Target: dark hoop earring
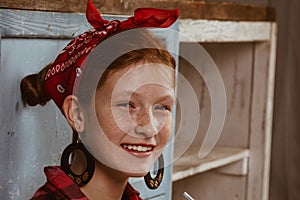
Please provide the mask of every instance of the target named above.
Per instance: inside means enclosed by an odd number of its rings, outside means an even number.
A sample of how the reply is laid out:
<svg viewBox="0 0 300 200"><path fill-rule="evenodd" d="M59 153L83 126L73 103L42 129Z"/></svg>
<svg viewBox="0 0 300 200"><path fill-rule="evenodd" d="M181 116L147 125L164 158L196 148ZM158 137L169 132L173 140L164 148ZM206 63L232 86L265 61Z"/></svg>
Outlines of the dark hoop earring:
<svg viewBox="0 0 300 200"><path fill-rule="evenodd" d="M94 159L92 155L88 152L84 146L80 141L76 141L66 147L67 148L63 151L61 161L61 168L76 184L80 187L88 183L91 179L94 173L95 167ZM79 150L83 152L85 154L87 162L87 167L83 173L79 175L76 174L71 170L69 162L69 158L71 153L75 151L73 150Z"/></svg>
<svg viewBox="0 0 300 200"><path fill-rule="evenodd" d="M158 188L162 181L164 172L164 160L163 155L162 153L158 159L159 166L157 167L159 168L155 177L156 178L152 178L150 173L149 171L145 177L144 175L144 179L145 183L149 189L153 190Z"/></svg>

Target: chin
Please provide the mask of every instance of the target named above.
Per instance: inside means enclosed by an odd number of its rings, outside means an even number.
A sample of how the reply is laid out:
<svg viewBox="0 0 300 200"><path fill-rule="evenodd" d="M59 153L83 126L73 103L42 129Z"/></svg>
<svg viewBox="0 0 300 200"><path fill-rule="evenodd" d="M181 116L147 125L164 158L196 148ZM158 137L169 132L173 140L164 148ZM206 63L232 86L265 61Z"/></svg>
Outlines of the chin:
<svg viewBox="0 0 300 200"><path fill-rule="evenodd" d="M125 168L127 169L123 168L119 170L131 177L141 177L146 175L151 169L151 167L143 167L139 168Z"/></svg>
<svg viewBox="0 0 300 200"><path fill-rule="evenodd" d="M140 173L126 173L126 175L133 178L137 178L142 177L146 175L147 175L148 172L142 172Z"/></svg>
<svg viewBox="0 0 300 200"><path fill-rule="evenodd" d="M126 166L119 166L120 171L121 171L125 174L130 177L142 177L146 175L151 169L151 166L154 164L146 164L136 163L135 165L131 164Z"/></svg>

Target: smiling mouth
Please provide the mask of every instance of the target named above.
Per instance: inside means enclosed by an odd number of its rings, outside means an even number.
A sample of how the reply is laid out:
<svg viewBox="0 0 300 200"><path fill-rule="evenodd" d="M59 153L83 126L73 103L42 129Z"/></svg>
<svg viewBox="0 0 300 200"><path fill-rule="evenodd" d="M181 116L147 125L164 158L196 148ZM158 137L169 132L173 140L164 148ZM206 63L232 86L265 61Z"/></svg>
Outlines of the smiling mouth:
<svg viewBox="0 0 300 200"><path fill-rule="evenodd" d="M143 153L145 152L149 152L153 151L154 147L153 145L137 144L121 144L121 145L125 150L133 152L139 152Z"/></svg>

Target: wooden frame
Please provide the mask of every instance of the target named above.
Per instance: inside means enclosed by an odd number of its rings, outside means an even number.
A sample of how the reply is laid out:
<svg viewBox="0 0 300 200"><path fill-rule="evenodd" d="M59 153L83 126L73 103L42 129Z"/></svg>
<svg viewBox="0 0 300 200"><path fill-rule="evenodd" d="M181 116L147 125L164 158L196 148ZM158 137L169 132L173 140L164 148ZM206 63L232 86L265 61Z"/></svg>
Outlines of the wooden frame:
<svg viewBox="0 0 300 200"><path fill-rule="evenodd" d="M197 154L192 151L188 152L174 163L174 168L173 179L175 187L173 191L177 195L185 191L190 189L191 193L199 193L199 187L203 187L201 179L217 183L218 177L224 174L237 180L239 176L243 183L245 192L239 196L240 199L255 200L268 200L269 184L271 142L274 88L276 48L277 34L277 25L273 22L244 22L204 20L194 20L189 19L180 21L180 32L191 36L191 39L181 39L181 42L187 43L192 42L201 42L201 44L208 44L212 43L216 45L229 44L227 45L244 44L249 44L246 50L251 57L248 64L244 67L249 67L250 83L247 87L250 87L250 95L247 97L249 101L249 117L244 119L239 119L246 122L244 127L246 135L243 143L238 140L232 141L222 138L216 148L205 158L201 160L197 159ZM214 192L218 191L222 194L211 196L207 195L197 196L194 198L207 199L229 199L233 198L221 189ZM232 74L232 79L238 79L239 74ZM228 123L237 123L231 116ZM226 184L230 184L230 178L226 178ZM239 132L228 134L234 137L234 134L239 135ZM238 90L238 88L226 88L232 90ZM225 79L231 78L225 75ZM203 93L201 87L199 93ZM226 129L225 132L230 131L230 129Z"/></svg>

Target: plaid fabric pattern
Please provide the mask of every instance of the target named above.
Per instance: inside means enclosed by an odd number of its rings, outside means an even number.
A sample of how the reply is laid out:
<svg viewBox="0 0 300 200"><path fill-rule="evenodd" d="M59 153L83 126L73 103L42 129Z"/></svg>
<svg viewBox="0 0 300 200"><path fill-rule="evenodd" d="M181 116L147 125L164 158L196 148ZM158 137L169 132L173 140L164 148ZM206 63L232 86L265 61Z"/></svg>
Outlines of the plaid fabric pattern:
<svg viewBox="0 0 300 200"><path fill-rule="evenodd" d="M54 167L45 167L44 171L46 175L47 179L47 181L43 186L39 188L31 199L32 200L88 200L88 198L83 194L78 186L59 168L61 167L52 166ZM123 195L122 200L143 200L139 197L139 193L135 190L133 188L130 184L127 184L127 186L125 190Z"/></svg>

